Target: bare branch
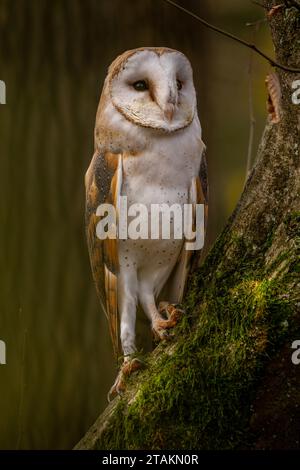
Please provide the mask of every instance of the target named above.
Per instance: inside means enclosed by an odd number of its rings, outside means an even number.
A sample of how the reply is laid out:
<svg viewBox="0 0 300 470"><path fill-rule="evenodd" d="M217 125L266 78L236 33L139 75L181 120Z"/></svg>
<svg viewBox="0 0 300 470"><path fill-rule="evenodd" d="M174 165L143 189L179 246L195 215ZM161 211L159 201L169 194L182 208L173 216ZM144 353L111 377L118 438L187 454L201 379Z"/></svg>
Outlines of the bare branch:
<svg viewBox="0 0 300 470"><path fill-rule="evenodd" d="M253 148L254 134L256 122L255 117L254 111L253 96L253 52L251 49L249 58L248 75L248 94L249 116L249 136L248 147L246 168L245 183L246 184L250 171L252 163ZM252 37L252 41L255 42L257 33L259 29L259 25L261 24L261 19L253 23L247 23L247 26L253 27Z"/></svg>
<svg viewBox="0 0 300 470"><path fill-rule="evenodd" d="M248 42L226 31L221 29L201 18L197 15L171 0L164 0L164 1L182 11L195 19L201 23L201 24L209 29L214 31L239 43L252 50L269 62L271 66L276 67L287 72L296 73L300 73L300 68L294 68L281 64L277 62L262 51L256 47L256 45Z"/></svg>
<svg viewBox="0 0 300 470"><path fill-rule="evenodd" d="M250 27L262 24L262 23L266 23L267 22L267 18L261 18L263 19L259 19L253 22L247 22L246 25L248 27Z"/></svg>
<svg viewBox="0 0 300 470"><path fill-rule="evenodd" d="M268 8L264 5L257 1L253 0L251 0L251 3L260 7L266 10L268 10Z"/></svg>

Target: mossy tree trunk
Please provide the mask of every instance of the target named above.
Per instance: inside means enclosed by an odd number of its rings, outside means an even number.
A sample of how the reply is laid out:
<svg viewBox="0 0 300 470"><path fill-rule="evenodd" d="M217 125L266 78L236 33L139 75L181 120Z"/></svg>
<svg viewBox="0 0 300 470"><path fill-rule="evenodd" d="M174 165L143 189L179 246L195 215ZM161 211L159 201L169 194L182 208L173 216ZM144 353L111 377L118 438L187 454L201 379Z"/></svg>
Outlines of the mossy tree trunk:
<svg viewBox="0 0 300 470"><path fill-rule="evenodd" d="M207 449L252 446L256 438L251 433L252 404L259 388L263 386L264 370L270 360L281 361L280 352L286 342L297 338L300 294L300 138L300 107L292 103L292 82L300 77L277 69L282 91L281 118L278 124L267 123L255 163L239 202L226 227L207 257L204 265L192 274L185 300L187 315L176 330L176 339L170 343L159 345L147 359L147 367L129 380L127 391L124 396L113 401L78 445L78 449L106 448L143 449L190 448ZM293 67L300 67L300 12L296 7L287 7L276 11L269 19L277 61ZM269 10L277 4L276 0L264 1Z"/></svg>

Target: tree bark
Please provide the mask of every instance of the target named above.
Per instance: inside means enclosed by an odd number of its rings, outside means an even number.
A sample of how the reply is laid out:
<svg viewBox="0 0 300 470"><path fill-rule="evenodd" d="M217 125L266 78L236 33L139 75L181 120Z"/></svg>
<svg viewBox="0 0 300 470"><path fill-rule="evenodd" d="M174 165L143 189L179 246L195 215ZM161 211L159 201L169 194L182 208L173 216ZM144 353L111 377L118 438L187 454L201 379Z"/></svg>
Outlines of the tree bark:
<svg viewBox="0 0 300 470"><path fill-rule="evenodd" d="M172 449L216 449L254 447L261 438L262 426L255 426L259 421L259 407L253 408L260 393L266 393L265 386L266 375L271 362L276 370L290 341L296 339L299 331L300 267L300 138L300 106L292 103L292 84L299 76L278 70L282 96L281 100L280 123L273 124L269 118L262 138L256 161L235 211L202 266L192 273L185 298L186 316L176 330L176 339L169 344L161 344L147 357L145 370L136 374L129 380L126 393L112 402L75 449ZM299 41L300 19L299 9L287 6L273 13L269 19L277 61L293 67L300 67L300 45ZM287 353L287 367L280 372L297 376L296 365L292 369ZM278 3L270 0L264 3L269 10ZM298 447L296 442L285 443L283 447ZM290 409L291 415L297 413L296 405ZM282 403L278 403L277 414L282 412ZM259 447L272 447L272 443L266 442Z"/></svg>

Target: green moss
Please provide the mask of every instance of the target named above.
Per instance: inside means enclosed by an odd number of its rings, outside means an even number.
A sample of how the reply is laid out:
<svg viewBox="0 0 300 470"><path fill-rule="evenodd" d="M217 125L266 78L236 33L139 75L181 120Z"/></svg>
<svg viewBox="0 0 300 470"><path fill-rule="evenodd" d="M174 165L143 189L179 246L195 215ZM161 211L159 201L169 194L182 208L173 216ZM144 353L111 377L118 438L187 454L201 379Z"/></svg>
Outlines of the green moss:
<svg viewBox="0 0 300 470"><path fill-rule="evenodd" d="M161 348L161 354L149 361L149 371L139 374L138 380L140 384L134 401L126 408L125 401L121 402L112 422L98 444L100 448L121 448L125 449L146 448L152 449L167 448L200 448L205 449L232 448L239 443L249 415L250 392L262 366L265 356L284 335L283 320L289 318L291 311L288 302L278 298L278 287L275 282L249 279L229 289L223 297L213 289L205 294L199 309L197 323L189 322L187 316L184 324L179 325L176 332L179 339L170 355Z"/></svg>

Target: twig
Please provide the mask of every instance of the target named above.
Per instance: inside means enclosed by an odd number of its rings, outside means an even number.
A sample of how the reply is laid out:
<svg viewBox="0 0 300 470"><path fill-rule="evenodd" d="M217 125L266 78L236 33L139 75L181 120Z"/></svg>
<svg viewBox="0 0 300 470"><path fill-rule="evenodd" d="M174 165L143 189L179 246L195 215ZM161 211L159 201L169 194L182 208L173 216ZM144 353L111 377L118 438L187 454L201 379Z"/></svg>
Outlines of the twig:
<svg viewBox="0 0 300 470"><path fill-rule="evenodd" d="M268 8L264 5L257 1L253 0L251 0L251 4L252 3L258 6L259 6L264 9L268 10Z"/></svg>
<svg viewBox="0 0 300 470"><path fill-rule="evenodd" d="M266 23L267 22L267 18L263 18L258 20L257 20L254 22L247 22L246 25L248 27L259 25L263 23Z"/></svg>
<svg viewBox="0 0 300 470"><path fill-rule="evenodd" d="M256 47L256 45L248 42L228 32L217 27L201 18L197 15L171 0L164 0L164 1L191 16L195 19L199 21L202 25L214 31L239 43L252 50L258 54L269 62L271 66L276 67L283 70L287 72L296 73L300 73L300 69L291 67L281 64L277 62L262 51Z"/></svg>
<svg viewBox="0 0 300 470"><path fill-rule="evenodd" d="M245 185L249 175L251 167L253 150L253 145L255 126L256 122L254 113L253 98L253 51L250 51L249 63L248 70L248 92L249 114L249 137L246 168ZM254 26L253 37L253 42L255 42L256 36L257 31L258 33L259 26L261 22L259 21L252 23L247 23L247 26Z"/></svg>

